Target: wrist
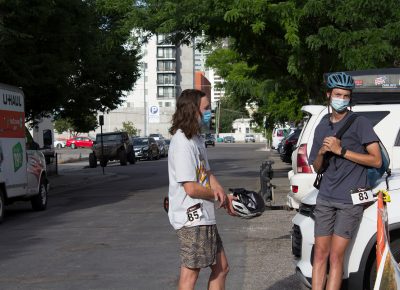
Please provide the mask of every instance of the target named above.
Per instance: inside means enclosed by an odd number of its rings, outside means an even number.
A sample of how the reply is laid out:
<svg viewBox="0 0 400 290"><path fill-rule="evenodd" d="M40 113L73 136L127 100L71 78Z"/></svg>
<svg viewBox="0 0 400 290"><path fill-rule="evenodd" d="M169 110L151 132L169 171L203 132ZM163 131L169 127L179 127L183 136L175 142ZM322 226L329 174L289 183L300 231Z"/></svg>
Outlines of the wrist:
<svg viewBox="0 0 400 290"><path fill-rule="evenodd" d="M347 149L345 147L341 147L340 156L343 158L345 158L345 154L347 153Z"/></svg>

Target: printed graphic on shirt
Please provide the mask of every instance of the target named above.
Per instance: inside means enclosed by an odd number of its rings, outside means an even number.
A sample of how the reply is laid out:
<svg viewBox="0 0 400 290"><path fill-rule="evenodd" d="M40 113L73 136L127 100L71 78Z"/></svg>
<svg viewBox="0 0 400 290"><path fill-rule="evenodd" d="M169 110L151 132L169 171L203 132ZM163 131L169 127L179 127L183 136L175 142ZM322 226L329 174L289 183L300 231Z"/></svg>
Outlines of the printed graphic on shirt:
<svg viewBox="0 0 400 290"><path fill-rule="evenodd" d="M201 184L203 186L209 189L211 188L206 168L204 159L200 153L200 164L196 166L196 176L197 182Z"/></svg>

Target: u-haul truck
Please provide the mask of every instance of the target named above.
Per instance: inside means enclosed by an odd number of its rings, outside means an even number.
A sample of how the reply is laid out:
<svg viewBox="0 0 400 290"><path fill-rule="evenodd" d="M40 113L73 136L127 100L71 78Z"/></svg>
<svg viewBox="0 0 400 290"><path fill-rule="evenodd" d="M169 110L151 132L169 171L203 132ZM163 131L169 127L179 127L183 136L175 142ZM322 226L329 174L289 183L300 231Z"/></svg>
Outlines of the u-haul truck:
<svg viewBox="0 0 400 290"><path fill-rule="evenodd" d="M39 146L34 142L29 132L25 126L24 95L21 89L0 83L0 223L4 217L4 209L6 205L18 200L25 200L30 201L34 210L45 210L47 205L47 196L49 184L47 177L45 159L43 153L37 150Z"/></svg>

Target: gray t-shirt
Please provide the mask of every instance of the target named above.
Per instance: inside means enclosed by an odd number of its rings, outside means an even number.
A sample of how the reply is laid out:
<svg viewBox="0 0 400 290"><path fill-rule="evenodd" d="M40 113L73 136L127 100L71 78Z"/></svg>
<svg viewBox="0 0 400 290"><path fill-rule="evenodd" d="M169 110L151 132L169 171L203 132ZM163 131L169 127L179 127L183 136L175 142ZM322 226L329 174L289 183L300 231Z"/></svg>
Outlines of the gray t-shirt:
<svg viewBox="0 0 400 290"><path fill-rule="evenodd" d="M189 227L203 225L212 225L216 223L214 208L214 201L202 199L192 198L184 191L183 182L196 182L207 188L211 188L209 178L207 174L210 168L205 147L204 138L195 135L192 139L188 139L183 132L179 129L172 137L169 149L168 161L169 183L169 210L168 214L171 225L177 230L183 227ZM201 207L201 217L192 222L188 218L187 210L199 203Z"/></svg>
<svg viewBox="0 0 400 290"><path fill-rule="evenodd" d="M352 200L350 194L350 190L368 186L367 175L367 167L358 164L343 158L335 154L329 161L329 165L323 176L319 191L319 196L326 200L344 203L351 204ZM342 146L351 151L359 153L368 153L364 147L370 143L380 141L373 129L372 125L368 119L362 116L358 116L353 123L342 136L341 141ZM329 124L329 115L324 116L316 128L312 147L309 159L310 165L314 162L323 143L324 138L330 136L334 136L345 123L349 116L354 113L350 111L341 121L333 124L333 129Z"/></svg>

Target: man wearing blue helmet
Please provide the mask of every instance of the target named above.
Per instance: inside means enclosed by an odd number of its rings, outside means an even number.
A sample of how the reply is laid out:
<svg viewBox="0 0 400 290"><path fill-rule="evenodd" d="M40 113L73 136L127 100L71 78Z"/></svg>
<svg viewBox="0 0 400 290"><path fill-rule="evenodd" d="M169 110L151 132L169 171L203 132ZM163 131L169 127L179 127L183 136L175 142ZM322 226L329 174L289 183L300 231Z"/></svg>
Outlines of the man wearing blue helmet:
<svg viewBox="0 0 400 290"><path fill-rule="evenodd" d="M352 77L345 73L331 73L327 79L327 96L329 103L328 108L333 111L324 117L316 128L310 158L316 172L320 172L324 168L323 177L320 183L318 196L314 213L315 217L315 240L312 279L312 289L317 290L328 289L340 289L343 275L343 258L350 241L356 232L363 213L363 205L353 205L350 192L368 186L367 175L367 167L374 167L379 168L382 161L377 137L369 120L361 116L356 118L340 139L335 137L340 128L344 126L349 117L354 113L349 110L352 90L354 89L354 82ZM329 260L329 276L326 281L328 258Z"/></svg>

